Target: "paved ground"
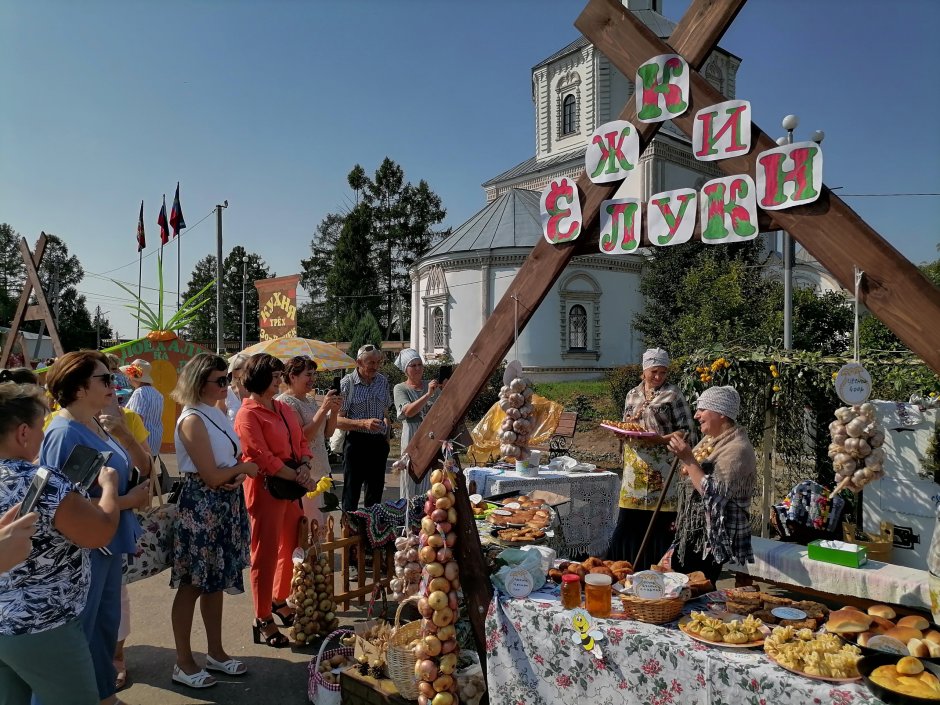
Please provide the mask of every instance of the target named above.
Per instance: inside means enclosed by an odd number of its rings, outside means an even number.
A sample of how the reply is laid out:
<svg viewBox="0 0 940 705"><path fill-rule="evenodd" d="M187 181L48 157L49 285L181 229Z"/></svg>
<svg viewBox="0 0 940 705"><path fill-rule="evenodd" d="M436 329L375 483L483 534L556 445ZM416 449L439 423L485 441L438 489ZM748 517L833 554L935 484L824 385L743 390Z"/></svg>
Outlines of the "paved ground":
<svg viewBox="0 0 940 705"><path fill-rule="evenodd" d="M176 657L170 618L170 609L175 592L168 587L169 572L129 585L132 618L131 633L126 643L126 657L129 676L128 685L118 696L129 705L172 705L212 703L222 705L258 705L262 704L301 705L307 702L307 664L316 656L319 643L302 648L275 649L252 643L251 626L253 615L247 570L245 576L246 593L239 596L225 596L223 617L223 637L228 653L246 662L249 672L243 677L221 676L219 684L209 689L195 690L171 682L171 673ZM205 634L197 607L194 623L192 644L198 663L204 659ZM364 609L352 609L340 615L343 626L365 620ZM398 480L387 475L385 499L398 498ZM163 457L170 471L175 473L175 456L167 454Z"/></svg>

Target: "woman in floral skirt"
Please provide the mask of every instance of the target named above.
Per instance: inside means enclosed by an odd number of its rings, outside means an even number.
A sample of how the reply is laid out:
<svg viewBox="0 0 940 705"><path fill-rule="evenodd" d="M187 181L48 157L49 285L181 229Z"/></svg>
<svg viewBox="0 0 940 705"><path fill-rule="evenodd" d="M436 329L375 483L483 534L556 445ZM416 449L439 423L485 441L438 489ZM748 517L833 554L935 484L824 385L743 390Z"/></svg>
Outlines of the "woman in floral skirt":
<svg viewBox="0 0 940 705"><path fill-rule="evenodd" d="M175 443L179 469L184 481L178 504L178 521L175 533L171 587L178 588L171 612L177 657L172 676L173 681L195 688L207 688L217 683L209 670L236 677L246 672L246 664L229 656L222 646L221 624L223 591L237 594L243 592L243 570L248 565L249 539L248 517L241 485L247 476L254 477L258 470L255 463L240 463L241 447L230 421L217 404L226 397L228 386L227 364L222 357L205 353L194 357L184 366L172 397L184 407L176 425ZM200 600L208 644L205 669L196 664L191 648L191 631L196 600Z"/></svg>

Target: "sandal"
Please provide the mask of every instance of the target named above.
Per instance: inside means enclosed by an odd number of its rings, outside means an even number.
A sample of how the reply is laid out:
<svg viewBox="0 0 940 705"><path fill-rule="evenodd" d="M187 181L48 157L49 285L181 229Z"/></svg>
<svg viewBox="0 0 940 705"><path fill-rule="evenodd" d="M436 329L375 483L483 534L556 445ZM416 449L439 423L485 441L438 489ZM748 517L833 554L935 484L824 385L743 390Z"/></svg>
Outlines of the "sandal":
<svg viewBox="0 0 940 705"><path fill-rule="evenodd" d="M234 658L230 658L225 661L219 661L207 654L205 670L220 672L235 676L247 673L247 668L244 663Z"/></svg>
<svg viewBox="0 0 940 705"><path fill-rule="evenodd" d="M191 675L185 673L178 665L174 665L173 669L172 680L177 683L193 688L202 689L214 686L217 682L216 679L203 669Z"/></svg>
<svg viewBox="0 0 940 705"><path fill-rule="evenodd" d="M265 644L274 648L282 648L290 645L290 640L277 629L272 617L266 620L256 619L252 627L254 644ZM271 626L275 627L275 631L269 634L265 634L264 630Z"/></svg>
<svg viewBox="0 0 940 705"><path fill-rule="evenodd" d="M126 664L124 660L113 659L113 664L116 670L115 687L116 691L124 688L127 684L127 673Z"/></svg>
<svg viewBox="0 0 940 705"><path fill-rule="evenodd" d="M293 626L295 621L296 615L292 608L290 608L286 601L278 603L272 601L272 617L277 617L279 620L282 626L287 627ZM286 615L279 611L286 609L292 610Z"/></svg>

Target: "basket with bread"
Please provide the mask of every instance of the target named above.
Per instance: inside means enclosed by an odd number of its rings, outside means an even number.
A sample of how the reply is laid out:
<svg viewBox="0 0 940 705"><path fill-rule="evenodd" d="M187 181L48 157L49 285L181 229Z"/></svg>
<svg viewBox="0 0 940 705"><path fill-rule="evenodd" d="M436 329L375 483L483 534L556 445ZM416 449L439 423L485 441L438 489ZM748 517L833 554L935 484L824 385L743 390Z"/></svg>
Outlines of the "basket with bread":
<svg viewBox="0 0 940 705"><path fill-rule="evenodd" d="M867 655L859 661L858 668L866 683L874 695L887 704L903 705L914 705L922 703L940 703L940 679L938 675L940 668L934 664L926 663L917 657L886 654Z"/></svg>
<svg viewBox="0 0 940 705"><path fill-rule="evenodd" d="M903 656L908 655L940 663L940 631L932 629L929 621L921 615L909 615L898 617L893 608L886 605L871 605L866 613L857 608L849 607L831 612L825 626L827 631L838 635L848 642L856 644L866 653L888 653Z"/></svg>

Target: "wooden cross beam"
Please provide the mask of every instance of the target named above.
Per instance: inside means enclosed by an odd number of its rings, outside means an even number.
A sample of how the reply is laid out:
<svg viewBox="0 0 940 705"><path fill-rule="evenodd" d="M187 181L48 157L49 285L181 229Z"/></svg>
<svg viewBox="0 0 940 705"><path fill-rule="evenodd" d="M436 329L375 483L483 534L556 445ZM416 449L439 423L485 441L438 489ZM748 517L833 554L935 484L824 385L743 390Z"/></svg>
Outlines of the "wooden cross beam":
<svg viewBox="0 0 940 705"><path fill-rule="evenodd" d="M455 371L445 390L432 407L406 450L411 459L410 473L417 481L427 472L437 452L439 442L448 438L492 372L503 359L513 342L515 326L523 328L583 242L592 241L596 253L601 202L612 197L621 183L594 184L583 173L577 182L582 195L582 236L572 243L552 245L542 238L534 248ZM694 70L700 69L744 4L746 0L695 0L669 37L673 50L655 53L680 53ZM622 22L627 18L642 26L617 0L591 0L582 16L604 14L609 18L602 31L614 41L629 45L633 41ZM628 120L637 127L641 152L648 146L663 123L639 123L636 119L635 103L631 99L622 111L619 119ZM518 302L518 322L515 317Z"/></svg>
<svg viewBox="0 0 940 705"><path fill-rule="evenodd" d="M47 240L46 235L43 231L36 242L35 253L31 253L25 238L21 238L18 245L25 267L27 278L24 283L19 302L0 357L0 368L6 368L22 324L25 320L44 320L56 354L60 356L66 354L59 337L55 320L44 293L38 273L38 269L44 256ZM35 292L37 304L29 306L30 295Z"/></svg>
<svg viewBox="0 0 940 705"><path fill-rule="evenodd" d="M891 329L903 342L935 371L940 372L940 291L921 272L824 185L819 199L811 204L773 212L773 221L778 228L786 230L835 277L846 290L854 291L854 267L865 273L859 300ZM657 37L615 0L593 0L574 24L626 77L634 77L638 68L654 56L674 52L672 48ZM695 114L699 109L728 100L696 71L690 72L690 105L682 115L672 118L672 122L691 138ZM760 152L777 147L776 143L754 124L752 128L751 147L749 153L713 162L728 175L756 173L756 159ZM596 225L575 242L575 254L596 254L598 237ZM670 38L674 50L683 53ZM596 208L595 204L588 202L586 208Z"/></svg>

